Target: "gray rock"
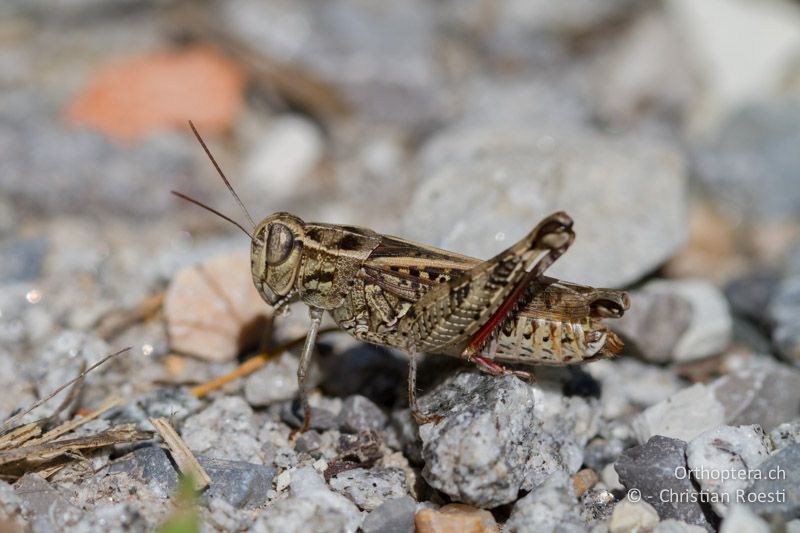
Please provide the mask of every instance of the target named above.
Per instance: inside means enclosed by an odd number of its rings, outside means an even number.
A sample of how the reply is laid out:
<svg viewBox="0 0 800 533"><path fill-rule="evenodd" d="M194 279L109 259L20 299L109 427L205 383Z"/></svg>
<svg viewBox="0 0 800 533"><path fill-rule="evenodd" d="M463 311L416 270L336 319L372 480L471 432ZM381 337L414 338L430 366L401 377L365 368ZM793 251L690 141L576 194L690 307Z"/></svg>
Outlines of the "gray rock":
<svg viewBox="0 0 800 533"><path fill-rule="evenodd" d="M338 428L338 420L337 416L329 410L321 407L311 407L312 417L310 428L317 430L323 431ZM280 416L282 421L294 428L299 428L303 423L303 412L298 401L287 401L280 406Z"/></svg>
<svg viewBox="0 0 800 533"><path fill-rule="evenodd" d="M563 472L557 472L544 483L527 495L516 502L511 515L505 525L504 530L511 533L533 531L547 531L582 532L586 529L579 513L579 508L570 477Z"/></svg>
<svg viewBox="0 0 800 533"><path fill-rule="evenodd" d="M571 250L548 271L554 276L599 286L617 286L635 281L670 257L686 239L685 175L680 155L670 147L641 139L614 139L595 134L567 132L553 138L553 132L508 127L473 131L453 130L442 134L456 137L448 144L462 147L456 155L443 153L438 159L448 162L425 179L416 190L406 218L404 236L421 242L485 259L508 247L526 234L545 216L558 210L565 210L574 218L577 240ZM642 180L641 175L649 175L652 179Z"/></svg>
<svg viewBox="0 0 800 533"><path fill-rule="evenodd" d="M712 192L711 197L728 211L740 216L772 219L784 217L796 217L800 210L800 190L796 185L797 174L796 169L800 167L800 153L796 148L800 143L800 105L793 102L777 102L749 106L732 115L718 130L720 134L711 143L696 148L694 158L695 173L703 184Z"/></svg>
<svg viewBox="0 0 800 533"><path fill-rule="evenodd" d="M197 456L198 460L211 479L211 484L208 490L203 493L203 498L213 499L220 498L236 508L254 508L266 503L276 468L239 461L229 461L202 456ZM114 463L110 469L111 473L124 472L148 485L155 494L163 498L170 498L178 486L178 474L167 453L159 447L150 446L136 450L129 459Z"/></svg>
<svg viewBox="0 0 800 533"><path fill-rule="evenodd" d="M344 532L355 533L362 520L362 514L355 505L346 498L329 490L322 478L310 467L304 467L293 472L290 487L290 497L275 503L263 513L253 525L251 530L258 532L315 531L335 533Z"/></svg>
<svg viewBox="0 0 800 533"><path fill-rule="evenodd" d="M596 433L597 409L586 400L578 397L566 398L560 394L533 387L512 376L497 378L476 373L463 372L453 375L420 400L422 412L442 415L444 419L435 424L425 424L419 428L425 465L422 476L434 487L446 493L455 500L481 507L492 507L513 501L520 489L530 490L545 481L556 471L577 472L583 461L583 450L589 438Z"/></svg>
<svg viewBox="0 0 800 533"><path fill-rule="evenodd" d="M218 498L211 498L207 500L208 508L208 513L206 517L208 524L217 530L222 531L237 531L246 530L248 521L242 513L224 499Z"/></svg>
<svg viewBox="0 0 800 533"><path fill-rule="evenodd" d="M302 453L310 453L320 449L321 443L321 436L316 430L309 430L297 436L295 443L295 450Z"/></svg>
<svg viewBox="0 0 800 533"><path fill-rule="evenodd" d="M779 282L778 276L774 273L766 271L758 271L731 281L725 287L724 291L733 313L741 316L759 325L764 324L766 319L765 312L774 294Z"/></svg>
<svg viewBox="0 0 800 533"><path fill-rule="evenodd" d="M676 393L660 403L648 408L635 419L632 424L640 443L644 443L656 435L670 437L687 441L706 431L714 428L726 422L726 410L722 403L718 401L711 389L702 383L698 383Z"/></svg>
<svg viewBox="0 0 800 533"><path fill-rule="evenodd" d="M263 462L260 452L261 447L256 437L258 430L252 409L241 397L235 396L219 397L206 409L190 417L185 421L182 431L182 436L187 445L193 452L217 458L259 463Z"/></svg>
<svg viewBox="0 0 800 533"><path fill-rule="evenodd" d="M126 502L107 504L99 502L83 516L80 522L66 529L70 533L92 533L98 531L121 533L131 531L145 531L153 527L134 504Z"/></svg>
<svg viewBox="0 0 800 533"><path fill-rule="evenodd" d="M767 309L767 315L774 326L772 334L772 339L780 355L788 362L800 367L800 273L784 278L777 286Z"/></svg>
<svg viewBox="0 0 800 533"><path fill-rule="evenodd" d="M298 392L297 376L298 358L292 354L284 352L278 359L263 367L246 378L244 391L247 402L254 407L266 406L276 402L288 400L295 398Z"/></svg>
<svg viewBox="0 0 800 533"><path fill-rule="evenodd" d="M743 426L737 427L723 426L696 436L688 445L686 452L688 466L694 472L693 477L702 491L709 496L709 502L714 511L720 516L725 516L729 508L729 504L737 502L737 493L745 488L749 482L748 473L769 456L771 449L771 442L759 426Z"/></svg>
<svg viewBox="0 0 800 533"><path fill-rule="evenodd" d="M700 359L721 352L730 342L733 324L726 300L720 291L708 282L700 280L656 280L645 285L641 290L633 294L631 310L613 326L632 338L646 359L657 362L673 361L682 362Z"/></svg>
<svg viewBox="0 0 800 533"><path fill-rule="evenodd" d="M769 533L771 529L768 523L763 520L745 505L738 504L733 505L727 517L722 522L720 529L720 533Z"/></svg>
<svg viewBox="0 0 800 533"><path fill-rule="evenodd" d="M686 443L680 440L656 435L648 440L646 444L626 450L616 462L615 467L621 483L629 490L638 489L643 500L653 506L662 519L674 519L701 526L707 529L712 530L705 511L699 502L700 497L689 476L678 476L675 472L681 472L687 468L685 455Z"/></svg>
<svg viewBox="0 0 800 533"><path fill-rule="evenodd" d="M416 509L416 502L410 496L406 495L401 497L386 500L366 517L361 527L363 533L414 533L415 529L414 521Z"/></svg>
<svg viewBox="0 0 800 533"><path fill-rule="evenodd" d="M158 418L163 417L169 419L173 425L180 426L187 418L200 410L203 404L199 399L190 393L188 389L184 388L168 387L170 388L158 388L138 397L134 402L129 402L113 415L114 421L119 423L132 422L141 423L146 426L150 426L148 418L153 417Z"/></svg>
<svg viewBox="0 0 800 533"><path fill-rule="evenodd" d="M759 474L752 474L754 480L744 492L742 503L746 503L754 512L763 517L767 518L779 516L786 520L800 518L800 444L791 444L760 464L757 469Z"/></svg>
<svg viewBox="0 0 800 533"><path fill-rule="evenodd" d="M706 531L703 527L672 519L660 521L653 531L653 533L703 533Z"/></svg>
<svg viewBox="0 0 800 533"><path fill-rule="evenodd" d="M329 480L330 487L337 492L345 496L356 504L362 510L371 511L375 510L384 502L391 499L399 498L407 494L406 480L405 473L399 468L376 467L371 469L357 468L340 473Z"/></svg>
<svg viewBox="0 0 800 533"><path fill-rule="evenodd" d="M798 419L793 421L780 424L770 431L769 436L776 450L779 450L791 444L800 443L800 419Z"/></svg>
<svg viewBox="0 0 800 533"><path fill-rule="evenodd" d="M7 524L13 532L15 526L22 530L25 525L22 516L22 503L19 496L15 492L12 486L4 481L0 480L0 523Z"/></svg>
<svg viewBox="0 0 800 533"><path fill-rule="evenodd" d="M348 432L357 433L361 431L372 430L377 431L382 429L387 425L388 421L387 417L380 408L367 398L360 395L354 395L346 399L343 404L338 416L338 421L341 431Z"/></svg>
<svg viewBox="0 0 800 533"><path fill-rule="evenodd" d="M83 516L83 511L71 503L58 489L54 487L38 474L27 474L15 483L14 489L19 499L19 505L25 518L29 521L33 530L48 531L58 530L77 523Z"/></svg>
<svg viewBox="0 0 800 533"><path fill-rule="evenodd" d="M756 357L746 366L716 380L710 384L709 388L718 401L725 407L725 423L729 425L745 425L758 424L766 431L770 431L779 424L794 419L798 416L798 405L800 405L800 370L778 363L767 357Z"/></svg>
<svg viewBox="0 0 800 533"><path fill-rule="evenodd" d="M48 246L48 240L44 235L30 238L20 238L0 243L0 254L4 259L0 268L0 284L4 283L37 280L42 274L42 265Z"/></svg>
<svg viewBox="0 0 800 533"><path fill-rule="evenodd" d="M104 341L92 335L77 331L65 330L44 346L34 364L28 366L29 377L36 383L41 398L48 395L61 386L78 376L84 362L87 367L99 361L114 350ZM39 416L45 416L53 412L63 400L63 394L48 401L34 412ZM88 375L84 380L90 389L92 383L97 383L98 376L107 369L102 367Z"/></svg>
<svg viewBox="0 0 800 533"><path fill-rule="evenodd" d="M608 526L610 533L625 533L633 531L652 531L659 522L659 516L654 507L646 502L641 500L633 501L629 498L625 498L616 505L613 512Z"/></svg>
<svg viewBox="0 0 800 533"><path fill-rule="evenodd" d="M479 507L492 507L514 501L528 474L536 443L540 441L541 427L534 414L534 393L532 388L513 376L498 378L472 373L460 373L451 377L429 394L419 399L422 412L445 416L441 422L425 424L418 429L423 443L422 455L425 461L423 476L431 486L446 493L453 499Z"/></svg>

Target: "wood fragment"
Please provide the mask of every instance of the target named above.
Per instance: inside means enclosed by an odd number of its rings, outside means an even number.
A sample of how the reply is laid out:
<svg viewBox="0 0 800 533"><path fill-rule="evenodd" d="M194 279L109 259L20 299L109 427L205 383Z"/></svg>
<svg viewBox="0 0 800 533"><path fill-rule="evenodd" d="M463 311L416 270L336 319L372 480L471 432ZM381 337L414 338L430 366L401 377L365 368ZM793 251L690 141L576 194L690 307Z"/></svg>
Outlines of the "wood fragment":
<svg viewBox="0 0 800 533"><path fill-rule="evenodd" d="M285 351L297 347L302 346L305 341L305 335L284 343L269 351L258 354L248 359L238 367L232 371L195 387L190 390L191 394L198 398L202 398L211 392L220 389L225 385L240 378L245 377L267 364L271 360ZM322 328L318 334L320 335L331 332L338 331L337 327Z"/></svg>
<svg viewBox="0 0 800 533"><path fill-rule="evenodd" d="M10 428L23 417L35 409L48 401L66 388L83 379L89 373L109 360L132 349L132 347L127 347L106 356L80 373L77 377L70 381L59 387L48 396L39 400L27 409L11 417L0 425L0 433Z"/></svg>
<svg viewBox="0 0 800 533"><path fill-rule="evenodd" d="M65 434L70 432L84 424L101 416L106 412L122 403L122 399L114 397L105 401L97 410L83 417L68 421L49 431L40 437L30 441L26 445L31 446L46 443L52 441Z"/></svg>
<svg viewBox="0 0 800 533"><path fill-rule="evenodd" d="M175 430L165 418L149 418L151 423L162 438L167 446L181 473L189 477L193 485L195 491L202 491L210 485L211 479L195 457Z"/></svg>
<svg viewBox="0 0 800 533"><path fill-rule="evenodd" d="M29 440L38 436L42 433L41 421L36 421L18 427L12 430L0 437L0 451L20 446Z"/></svg>

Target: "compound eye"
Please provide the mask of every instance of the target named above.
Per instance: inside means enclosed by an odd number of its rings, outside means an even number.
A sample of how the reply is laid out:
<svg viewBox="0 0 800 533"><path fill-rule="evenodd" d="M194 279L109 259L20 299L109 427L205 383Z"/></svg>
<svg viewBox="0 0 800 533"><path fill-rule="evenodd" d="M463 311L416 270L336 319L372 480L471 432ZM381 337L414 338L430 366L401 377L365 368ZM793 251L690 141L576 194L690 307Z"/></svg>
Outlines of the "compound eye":
<svg viewBox="0 0 800 533"><path fill-rule="evenodd" d="M293 248L294 238L290 229L282 224L275 223L270 225L269 229L269 233L267 241L267 264L271 266L275 266L284 262L289 256Z"/></svg>

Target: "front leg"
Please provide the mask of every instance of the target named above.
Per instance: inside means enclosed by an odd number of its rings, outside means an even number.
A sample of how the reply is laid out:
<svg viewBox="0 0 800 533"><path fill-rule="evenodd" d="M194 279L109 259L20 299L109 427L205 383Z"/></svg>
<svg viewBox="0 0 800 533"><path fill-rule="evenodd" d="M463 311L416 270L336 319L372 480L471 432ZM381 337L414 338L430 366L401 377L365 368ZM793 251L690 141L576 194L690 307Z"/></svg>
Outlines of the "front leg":
<svg viewBox="0 0 800 533"><path fill-rule="evenodd" d="M304 413L304 418L302 426L291 433L290 439L293 439L297 434L305 432L309 428L312 416L308 396L306 381L307 372L310 366L318 332L320 327L324 311L316 307L309 307L309 311L311 322L299 363L297 372L300 402Z"/></svg>
<svg viewBox="0 0 800 533"><path fill-rule="evenodd" d="M538 278L573 242L572 220L566 213L558 212L544 219L526 237L496 256L433 288L415 303L406 316L409 320L403 324L401 331L407 338L409 344L422 351L431 352L442 352L469 341L489 322L494 327L515 308L531 281Z"/></svg>

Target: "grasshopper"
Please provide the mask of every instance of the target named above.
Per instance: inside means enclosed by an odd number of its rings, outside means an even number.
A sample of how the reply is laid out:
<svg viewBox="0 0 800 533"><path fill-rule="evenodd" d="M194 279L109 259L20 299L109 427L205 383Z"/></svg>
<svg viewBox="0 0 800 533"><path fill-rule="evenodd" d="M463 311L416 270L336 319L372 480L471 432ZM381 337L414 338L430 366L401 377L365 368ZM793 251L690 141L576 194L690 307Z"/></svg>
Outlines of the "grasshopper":
<svg viewBox="0 0 800 533"><path fill-rule="evenodd" d="M340 328L361 341L398 348L409 355L408 397L412 415L421 424L438 418L420 413L416 397L417 359L422 352L462 357L493 375L513 374L526 379L533 379L529 372L505 368L501 363L562 366L612 357L622 349L622 341L600 319L620 317L630 307L626 292L579 285L543 276L545 272L574 242L573 221L564 211L546 217L518 243L484 261L353 226L306 222L287 212L274 213L256 224L193 125L189 125L220 176L252 224L252 233L230 218L189 197L172 190L175 195L204 208L237 226L250 238L252 280L263 299L277 311L292 302L301 301L309 307L310 324L298 368L299 395L304 414L303 432L310 426L311 413L305 381L323 314L327 311Z"/></svg>

